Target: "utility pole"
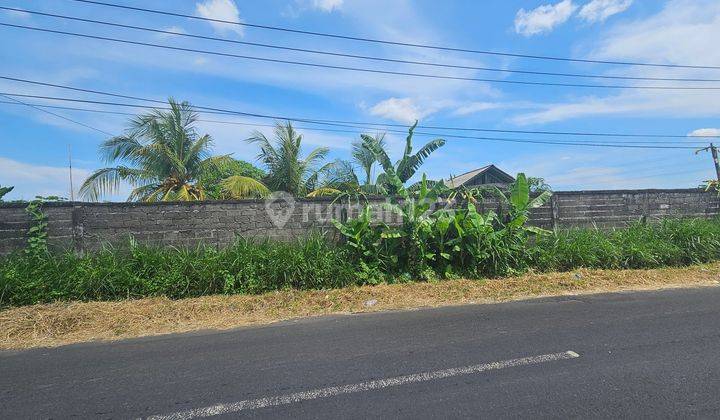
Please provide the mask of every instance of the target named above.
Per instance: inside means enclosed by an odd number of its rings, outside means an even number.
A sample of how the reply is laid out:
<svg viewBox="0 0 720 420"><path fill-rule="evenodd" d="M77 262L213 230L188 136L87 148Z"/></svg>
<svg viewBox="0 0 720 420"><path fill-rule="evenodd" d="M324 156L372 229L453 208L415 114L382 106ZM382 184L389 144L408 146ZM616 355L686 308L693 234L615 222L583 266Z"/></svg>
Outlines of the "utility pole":
<svg viewBox="0 0 720 420"><path fill-rule="evenodd" d="M716 146L712 143L711 142L709 147L711 152L715 167L717 179L720 184L720 162L718 158L718 151Z"/></svg>
<svg viewBox="0 0 720 420"><path fill-rule="evenodd" d="M718 149L712 142L708 147L700 149L695 152L697 154L704 151L710 151L712 156L713 161L716 172L717 181L720 185L720 160L718 156Z"/></svg>
<svg viewBox="0 0 720 420"><path fill-rule="evenodd" d="M71 146L72 145L68 144L68 151L69 167L69 171L70 193L70 201L73 202L75 201L74 192L73 180L72 167L72 159Z"/></svg>

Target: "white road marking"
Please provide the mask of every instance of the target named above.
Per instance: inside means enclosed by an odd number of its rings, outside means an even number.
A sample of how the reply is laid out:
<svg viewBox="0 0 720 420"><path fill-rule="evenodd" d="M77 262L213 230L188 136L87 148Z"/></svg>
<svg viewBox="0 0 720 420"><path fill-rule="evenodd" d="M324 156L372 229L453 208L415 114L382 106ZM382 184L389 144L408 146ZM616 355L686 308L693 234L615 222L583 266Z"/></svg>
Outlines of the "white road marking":
<svg viewBox="0 0 720 420"><path fill-rule="evenodd" d="M310 400L385 388L446 378L456 376L473 374L487 371L575 358L581 357L573 350L564 352L528 357L436 371L408 375L347 385L323 388L279 396L221 404L164 415L155 415L147 418L151 420L182 420L214 416L242 411L289 404Z"/></svg>

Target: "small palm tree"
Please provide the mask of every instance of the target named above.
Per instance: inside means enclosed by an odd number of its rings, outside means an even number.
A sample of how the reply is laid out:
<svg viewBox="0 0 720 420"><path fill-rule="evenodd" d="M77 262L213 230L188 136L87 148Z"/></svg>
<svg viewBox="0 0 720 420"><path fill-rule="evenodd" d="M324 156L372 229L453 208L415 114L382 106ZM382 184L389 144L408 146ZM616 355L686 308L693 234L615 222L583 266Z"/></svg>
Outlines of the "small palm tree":
<svg viewBox="0 0 720 420"><path fill-rule="evenodd" d="M114 137L101 144L101 154L108 163L117 163L116 166L100 169L91 174L81 186L80 193L85 198L95 201L105 194L116 192L123 181L134 187L127 201L189 201L202 200L206 197L203 187L198 181L202 174L228 160L229 156L210 156L213 141L209 135L199 135L193 126L199 117L188 102L178 103L170 97L169 102L170 110L155 110L132 119L125 135ZM236 193L263 195L267 189L257 181L248 178L227 185L228 195L235 198L239 198Z"/></svg>
<svg viewBox="0 0 720 420"><path fill-rule="evenodd" d="M297 196L303 196L316 189L320 175L334 165L330 163L320 166L329 151L329 148L321 147L313 150L303 158L302 153L302 135L296 132L290 121L283 123L276 123L273 142L262 133L256 130L246 141L261 147L257 159L265 164L268 174L264 181L269 188L275 191L284 191Z"/></svg>
<svg viewBox="0 0 720 420"><path fill-rule="evenodd" d="M373 137L365 134L361 135L362 141L360 142L354 142L352 145L352 152L353 162L361 168L365 176L365 180L364 185L370 185L374 184L372 177L372 171L374 166L377 161L376 157L372 150L369 149L365 143L369 141L377 144L380 148L384 149L386 145L384 139L385 134L383 133Z"/></svg>
<svg viewBox="0 0 720 420"><path fill-rule="evenodd" d="M373 170L377 160L374 153L366 146L364 140L352 142L351 160L337 159L332 166L324 175L323 186L334 191L357 192L375 194L382 193L377 189L373 179ZM378 144L383 148L385 147L384 134L379 134L374 137L368 135L362 134L361 138L367 137Z"/></svg>

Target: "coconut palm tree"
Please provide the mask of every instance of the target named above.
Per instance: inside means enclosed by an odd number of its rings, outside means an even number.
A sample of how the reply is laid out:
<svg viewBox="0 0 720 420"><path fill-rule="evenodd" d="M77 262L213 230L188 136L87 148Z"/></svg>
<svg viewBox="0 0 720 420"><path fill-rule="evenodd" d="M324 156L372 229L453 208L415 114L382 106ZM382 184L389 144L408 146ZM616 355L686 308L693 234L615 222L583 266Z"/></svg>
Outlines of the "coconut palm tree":
<svg viewBox="0 0 720 420"><path fill-rule="evenodd" d="M272 141L259 131L255 131L246 141L252 144L256 144L261 148L257 158L265 164L268 174L264 181L265 185L274 191L284 191L297 196L303 196L317 188L320 175L332 167L333 163L321 164L330 149L323 147L315 149L302 158L302 135L296 132L290 121L283 123L277 122L274 131L274 137Z"/></svg>
<svg viewBox="0 0 720 420"><path fill-rule="evenodd" d="M203 173L229 160L229 156L210 156L212 138L208 135L199 135L194 126L199 117L188 102L177 102L170 97L168 110L155 110L132 119L125 135L113 137L101 144L101 154L106 161L117 165L97 170L89 176L81 186L80 193L85 198L95 201L105 194L117 192L123 180L134 187L127 201L188 201L203 200L205 196L204 188L198 181ZM244 178L225 185L229 197L238 198L242 195L265 195L268 189L259 182L250 178Z"/></svg>

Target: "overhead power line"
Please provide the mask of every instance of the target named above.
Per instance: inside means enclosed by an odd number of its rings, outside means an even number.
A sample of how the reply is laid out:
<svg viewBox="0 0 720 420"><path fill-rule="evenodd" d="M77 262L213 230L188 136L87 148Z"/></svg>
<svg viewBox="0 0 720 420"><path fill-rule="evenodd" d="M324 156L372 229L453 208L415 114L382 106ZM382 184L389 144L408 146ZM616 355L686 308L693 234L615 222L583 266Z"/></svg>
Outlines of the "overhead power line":
<svg viewBox="0 0 720 420"><path fill-rule="evenodd" d="M647 170L656 168L658 165L644 165L638 166L634 163L648 163L673 160L673 157L665 157L648 161L626 162L620 165L611 165L608 167L618 167L627 168L632 167L629 170L617 173L610 173L609 176L613 176L642 173ZM58 109L117 115L128 116L136 116L132 113L92 109L49 105L31 104L24 103L24 105L30 105L34 107ZM244 122L215 120L199 119L199 122L226 124L255 127L265 127L272 128L276 125ZM300 126L295 129L322 132L336 132L357 134L357 130L350 130L334 129ZM654 174L647 176L643 176L628 178L622 178L626 180L642 179L662 175L674 175L707 172L707 169L694 170L678 172ZM1 104L21 105L16 102L6 101L0 101ZM170 109L168 108L146 107L152 109ZM607 167L607 165L602 166Z"/></svg>
<svg viewBox="0 0 720 420"><path fill-rule="evenodd" d="M643 81L703 82L720 82L720 79L693 78L653 77L615 76L610 75L524 70L452 64L423 61L398 59L346 53L294 47L264 43L246 41L210 36L206 36L170 30L145 27L77 17L17 8L0 6L0 10L14 11L67 20L142 31L188 38L267 48L279 50L298 52L329 56L402 64L419 65L432 67L493 72L509 74L520 74L565 77L618 80Z"/></svg>
<svg viewBox="0 0 720 420"><path fill-rule="evenodd" d="M138 115L134 113L115 111L64 106L41 104L32 104L33 107L85 112L133 117ZM257 127L275 128L276 124L265 124L245 122L202 119L197 119L198 122ZM315 127L296 126L295 129L325 132L335 132L357 134L359 130L321 128ZM144 106L128 104L113 104L107 103L106 105L118 105L141 108L151 110L169 110L172 109L168 107ZM11 105L30 105L25 102L21 104L9 101L0 101L0 104ZM396 129L392 132L399 132ZM200 113L205 113L208 111L204 111ZM8 98L13 100L13 98Z"/></svg>
<svg viewBox="0 0 720 420"><path fill-rule="evenodd" d="M709 169L697 169L693 170L687 170L671 172L669 173L665 172L650 174L646 174L642 176L633 177L627 178L622 178L623 181L636 180L662 176L686 175L692 174L707 173Z"/></svg>
<svg viewBox="0 0 720 420"><path fill-rule="evenodd" d="M672 134L640 133L579 132L565 131L523 130L493 129L489 128L443 126L429 125L417 125L420 129L443 130L474 132L485 132L515 134L526 134L574 136L638 138L672 138L681 139L693 138L692 136ZM363 122L343 120L325 119L319 119L303 117L260 114L192 104L195 109L211 113L248 116L253 117L295 121L331 125L351 125L372 127L372 129L384 129L388 127L407 128L407 125L394 123ZM156 104L166 104L166 101L91 89L82 88L27 79L0 75L0 80L5 80L42 86L125 99L129 99ZM712 136L698 136L698 138L719 138L719 135ZM81 101L86 103L103 104L97 101Z"/></svg>
<svg viewBox="0 0 720 420"><path fill-rule="evenodd" d="M71 107L48 105L32 104L33 107L59 109L117 115L130 116L136 116L132 113ZM264 124L244 122L198 119L199 122L239 125L244 126L274 128L275 124ZM649 167L645 165L642 167L634 166L632 161L621 165L611 165L610 167L633 167L628 171L624 171L620 173L608 174L612 176L623 175L629 173L635 174L640 173L648 169L654 169L657 165ZM301 130L324 132L336 132L357 134L356 130L331 129L314 127L296 126L295 128ZM662 175L671 175L704 172L708 170L692 170L673 173L654 174L647 177ZM667 161L674 159L673 157L665 157L660 159L656 159L648 162ZM16 102L8 101L0 101L1 104L21 105ZM622 178L626 180L641 179L645 176L630 178ZM146 107L152 109L170 109L168 108Z"/></svg>
<svg viewBox="0 0 720 420"><path fill-rule="evenodd" d="M44 104L32 104L35 106L43 108L58 109L83 112L127 116L137 116L133 113L107 110L103 109L94 109ZM360 132L365 132L374 130L374 128L364 126L336 124L332 126L346 127L346 129L335 129L301 126L295 127L299 129L326 132L332 132L358 134ZM152 110L170 110L169 107L150 106L108 102L104 102L77 100L84 103L93 102L100 105L129 107ZM221 120L199 119L196 121L211 123L246 126L265 127L275 127L275 124L263 124L244 122ZM622 145L625 144L670 144L672 143L657 141L612 141L606 140L605 143ZM64 101L77 101L73 98L61 98L44 96L37 99ZM389 129L384 131L393 133L406 134L406 130ZM443 133L432 133L424 132L423 135L434 136L448 136ZM684 145L692 145L693 149L701 146L704 144L686 143L681 143ZM5 101L0 101L0 104L8 104L17 105L16 103ZM583 141L576 141L572 144L583 144L588 143ZM314 122L305 121L304 124L319 124ZM232 114L222 113L214 113L229 116L233 116ZM202 114L211 112L203 111L198 111ZM26 95L30 96L36 97L38 95Z"/></svg>
<svg viewBox="0 0 720 420"><path fill-rule="evenodd" d="M174 46L109 37L43 28L25 25L19 25L0 22L1 26L92 39L139 46L225 57L306 67L321 68L367 73L431 79L478 82L533 86L545 86L583 88L612 89L655 90L684 91L711 91L720 90L720 86L667 86L645 85L609 85L570 83L542 82L466 77L395 71L315 63L311 62L279 59L238 54Z"/></svg>
<svg viewBox="0 0 720 420"><path fill-rule="evenodd" d="M29 107L67 121L101 133L105 135L112 136L112 134L108 132L89 125L72 119L56 113L46 110L39 106L32 104L30 104L12 97L12 95L8 95L0 93L0 96L15 102L17 104Z"/></svg>
<svg viewBox="0 0 720 420"><path fill-rule="evenodd" d="M677 149L696 150L698 146L680 145L646 145L622 144L580 142L558 141L490 137L482 136L473 136L457 135L416 131L415 134L421 135L434 136L449 138L514 143L554 145L597 147L622 148L645 149ZM76 99L72 98L61 98L48 96L12 93L8 92L0 92L0 95L50 100L55 100L75 102L132 107L138 107L138 105L130 104L123 104L108 102ZM271 116L260 114L238 113L238 115L255 116L261 118L277 119L286 120L307 122L317 124L326 124L311 120L295 120L278 116ZM388 132L406 133L406 132L389 128Z"/></svg>
<svg viewBox="0 0 720 420"><path fill-rule="evenodd" d="M720 70L720 65L700 65L659 63L624 61L598 60L527 54L453 47L426 44L403 42L322 32L295 29L268 25L264 25L210 18L168 11L137 7L93 0L71 0L76 2L163 15L247 27L315 36L389 45L447 51L520 58L543 60L585 63L655 67L676 68L709 69Z"/></svg>

